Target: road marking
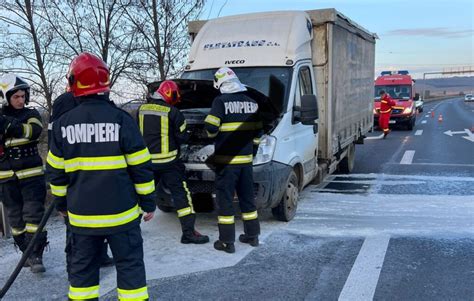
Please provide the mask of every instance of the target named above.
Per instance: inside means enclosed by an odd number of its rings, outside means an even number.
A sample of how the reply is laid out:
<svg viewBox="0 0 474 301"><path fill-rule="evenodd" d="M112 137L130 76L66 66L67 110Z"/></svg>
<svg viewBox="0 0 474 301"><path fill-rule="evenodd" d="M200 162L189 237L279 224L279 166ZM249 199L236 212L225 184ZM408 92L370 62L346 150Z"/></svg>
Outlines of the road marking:
<svg viewBox="0 0 474 301"><path fill-rule="evenodd" d="M426 116L425 114L425 118L428 118L429 117L428 113Z"/></svg>
<svg viewBox="0 0 474 301"><path fill-rule="evenodd" d="M382 133L381 135L377 136L373 136L364 138L364 140L369 140L382 139L384 134Z"/></svg>
<svg viewBox="0 0 474 301"><path fill-rule="evenodd" d="M400 164L410 164L412 163L415 152L414 150L406 150L400 162Z"/></svg>
<svg viewBox="0 0 474 301"><path fill-rule="evenodd" d="M340 294L338 299L339 301L354 300L372 300L375 292L384 260L385 255L389 244L390 239L390 235L381 235L366 238L355 261L350 273Z"/></svg>
<svg viewBox="0 0 474 301"><path fill-rule="evenodd" d="M416 136L418 136L422 135L423 131L424 130L417 130L415 133Z"/></svg>
<svg viewBox="0 0 474 301"><path fill-rule="evenodd" d="M422 119L421 124L426 124L427 122L427 120L423 120Z"/></svg>

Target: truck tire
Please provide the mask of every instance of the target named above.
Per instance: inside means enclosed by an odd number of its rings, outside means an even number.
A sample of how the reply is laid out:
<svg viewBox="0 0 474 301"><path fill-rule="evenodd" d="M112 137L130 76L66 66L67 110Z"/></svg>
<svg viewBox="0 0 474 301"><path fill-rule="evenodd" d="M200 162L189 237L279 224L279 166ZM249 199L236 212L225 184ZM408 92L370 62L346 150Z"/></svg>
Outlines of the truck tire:
<svg viewBox="0 0 474 301"><path fill-rule="evenodd" d="M195 212L205 212L209 213L214 211L214 201L211 193L193 193L192 196L193 205Z"/></svg>
<svg viewBox="0 0 474 301"><path fill-rule="evenodd" d="M349 174L347 173L351 173L354 167L355 159L355 146L353 143L349 145L346 157L345 157L340 161L339 166L339 172Z"/></svg>
<svg viewBox="0 0 474 301"><path fill-rule="evenodd" d="M290 174L289 179L288 177L286 188L283 196L279 204L274 208L272 208L272 213L274 217L278 220L287 222L293 219L296 213L298 200L299 196L299 191L298 178L294 170Z"/></svg>
<svg viewBox="0 0 474 301"><path fill-rule="evenodd" d="M415 117L411 119L407 125L407 130L412 131L415 125L416 119L416 117Z"/></svg>

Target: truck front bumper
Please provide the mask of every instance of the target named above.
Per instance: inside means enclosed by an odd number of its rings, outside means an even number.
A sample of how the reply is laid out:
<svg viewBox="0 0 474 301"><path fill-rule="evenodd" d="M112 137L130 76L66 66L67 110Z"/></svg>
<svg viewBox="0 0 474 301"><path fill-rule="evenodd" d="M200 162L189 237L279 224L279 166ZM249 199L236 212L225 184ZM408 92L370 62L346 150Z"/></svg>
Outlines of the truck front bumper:
<svg viewBox="0 0 474 301"><path fill-rule="evenodd" d="M267 208L276 206L279 202L286 188L286 182L292 169L290 166L278 162L272 161L271 162L255 166L253 166L253 177L254 183L253 187L256 203L258 208ZM215 195L216 191L215 180L215 174L213 170L205 168L202 164L200 169L196 164L186 164L186 174L188 187L192 193L207 193Z"/></svg>

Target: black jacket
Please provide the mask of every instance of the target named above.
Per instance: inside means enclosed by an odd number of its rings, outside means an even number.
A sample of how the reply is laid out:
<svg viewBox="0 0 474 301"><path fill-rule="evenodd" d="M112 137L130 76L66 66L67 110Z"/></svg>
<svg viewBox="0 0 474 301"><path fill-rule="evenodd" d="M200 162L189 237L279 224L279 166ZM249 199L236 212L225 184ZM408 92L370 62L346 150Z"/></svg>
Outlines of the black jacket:
<svg viewBox="0 0 474 301"><path fill-rule="evenodd" d="M154 170L158 169L176 162L179 158L179 149L181 144L187 141L189 136L186 130L186 122L182 113L176 108L161 100L154 100L147 104L141 105L138 111L138 122L145 141L150 151Z"/></svg>
<svg viewBox="0 0 474 301"><path fill-rule="evenodd" d="M17 178L21 180L27 178L43 175L43 171L42 160L38 153L38 140L41 134L43 126L40 114L35 108L24 108L17 110L10 106L6 106L0 116L0 132L2 145L0 152L0 183L8 181Z"/></svg>
<svg viewBox="0 0 474 301"><path fill-rule="evenodd" d="M111 234L126 230L139 223L142 211L151 212L155 210L154 192L155 188L149 153L137 126L132 117L127 113L109 104L107 96L81 97L80 105L66 113L53 123L50 147L47 159L47 169L51 185L52 194L59 199L58 210L63 211L67 208L69 220L73 232L94 235Z"/></svg>
<svg viewBox="0 0 474 301"><path fill-rule="evenodd" d="M260 142L260 138L263 134L262 123L258 113L258 103L244 93L233 93L231 94L222 94L214 99L210 113L205 119L206 129L210 137L215 137L215 152L211 163L219 165L251 165L253 160L254 147L257 147Z"/></svg>

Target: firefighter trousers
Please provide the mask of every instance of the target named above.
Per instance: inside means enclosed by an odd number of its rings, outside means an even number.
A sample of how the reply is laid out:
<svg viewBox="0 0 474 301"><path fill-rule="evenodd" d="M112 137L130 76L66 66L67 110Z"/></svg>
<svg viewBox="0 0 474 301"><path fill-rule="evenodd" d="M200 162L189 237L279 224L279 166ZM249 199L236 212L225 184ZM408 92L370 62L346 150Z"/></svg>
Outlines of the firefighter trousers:
<svg viewBox="0 0 474 301"><path fill-rule="evenodd" d="M40 222L43 217L45 209L44 204L46 196L46 190L45 177L42 175L19 180L15 178L15 179L1 184L4 205L6 209L9 221L12 228L12 232L13 236L17 236L26 232L29 233L35 233Z"/></svg>
<svg viewBox="0 0 474 301"><path fill-rule="evenodd" d="M182 228L183 234L190 234L194 232L195 216L195 212L193 207L191 193L188 188L185 177L185 165L179 161L162 167L154 168L155 183L161 185L165 188L170 190L172 199L178 215Z"/></svg>
<svg viewBox="0 0 474 301"><path fill-rule="evenodd" d="M99 296L99 274L101 259L101 252L103 248L104 240L107 239L113 255L117 272L117 291L119 300L148 300L148 295L146 281L145 268L143 258L143 240L141 234L140 226L138 225L126 231L108 235L84 235L75 233L71 233L71 255L69 279L70 284L68 296L70 300L98 300Z"/></svg>
<svg viewBox="0 0 474 301"><path fill-rule="evenodd" d="M389 125L390 115L392 114L388 113L381 113L379 116L379 125L383 132L388 134L389 130Z"/></svg>
<svg viewBox="0 0 474 301"><path fill-rule="evenodd" d="M257 237L260 233L260 229L254 196L253 181L253 170L251 165L239 166L229 166L221 167L216 169L216 194L218 205L218 218L219 240L225 243L233 243L235 240L235 211L233 205L234 194L236 191L243 219L245 234L249 237Z"/></svg>

